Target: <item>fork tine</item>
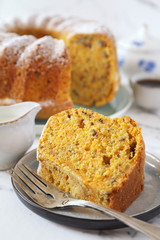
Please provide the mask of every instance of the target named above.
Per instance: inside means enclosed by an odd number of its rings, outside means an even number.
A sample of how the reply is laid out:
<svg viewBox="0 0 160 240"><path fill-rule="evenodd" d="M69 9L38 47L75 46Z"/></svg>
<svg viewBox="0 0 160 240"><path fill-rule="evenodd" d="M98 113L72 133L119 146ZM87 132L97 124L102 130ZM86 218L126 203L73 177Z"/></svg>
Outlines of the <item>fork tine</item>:
<svg viewBox="0 0 160 240"><path fill-rule="evenodd" d="M42 178L37 174L30 168L25 164L21 164L36 178L45 186L46 186L46 189L44 190L45 192L47 188L48 193L52 195L54 194L52 193L56 194L60 194L60 190L51 183L46 181L46 180Z"/></svg>
<svg viewBox="0 0 160 240"><path fill-rule="evenodd" d="M42 192L39 189L34 188L36 187L32 184L30 185L28 181L23 178L23 177L19 175L19 173L13 169L12 169L8 171L11 176L15 181L17 184L26 194L27 195L36 203L41 206L47 208L56 208L58 205L59 207L58 203L53 197L49 198L48 198L46 194ZM27 188L28 186L29 188L29 189ZM35 189L37 190L35 192Z"/></svg>
<svg viewBox="0 0 160 240"><path fill-rule="evenodd" d="M19 178L20 180L21 178L21 182L22 180L24 184L25 182L26 186L28 186L36 195L37 191L39 194L39 192L35 185L33 185L35 184L30 182L22 176L16 171L13 169L13 171Z"/></svg>
<svg viewBox="0 0 160 240"><path fill-rule="evenodd" d="M26 188L28 187L24 187L26 186L20 181L23 181L14 170L13 168L10 172L9 170L9 173L11 176L22 189L29 197L35 201L37 200L34 198L35 193L34 190L30 189L33 191L31 193L31 191ZM14 176L18 176L18 178L16 177ZM19 177L19 181L18 179Z"/></svg>
<svg viewBox="0 0 160 240"><path fill-rule="evenodd" d="M47 186L48 184L48 182L47 181L43 179L30 168L25 164L22 164L24 167L25 168L36 178L44 185Z"/></svg>
<svg viewBox="0 0 160 240"><path fill-rule="evenodd" d="M45 183L43 183L40 179L39 181L39 177L37 181L37 177L35 173L30 169L24 165L23 164L24 168L22 168L22 167L18 165L18 167L23 174L35 185L41 190L44 191L45 194L51 194ZM28 171L25 170L27 169Z"/></svg>

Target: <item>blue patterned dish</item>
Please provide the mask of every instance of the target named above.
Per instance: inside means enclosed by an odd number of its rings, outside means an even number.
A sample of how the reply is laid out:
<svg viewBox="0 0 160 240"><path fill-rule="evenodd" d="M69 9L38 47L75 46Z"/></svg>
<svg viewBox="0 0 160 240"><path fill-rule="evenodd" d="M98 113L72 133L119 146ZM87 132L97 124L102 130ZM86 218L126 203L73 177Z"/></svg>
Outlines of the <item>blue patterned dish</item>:
<svg viewBox="0 0 160 240"><path fill-rule="evenodd" d="M160 65L159 61L160 55L160 48L159 44L160 40L153 37L148 33L148 30L146 25L145 24L141 30L137 33L133 35L126 38L121 39L118 43L118 54L119 66L123 73L129 77L139 73L160 73Z"/></svg>

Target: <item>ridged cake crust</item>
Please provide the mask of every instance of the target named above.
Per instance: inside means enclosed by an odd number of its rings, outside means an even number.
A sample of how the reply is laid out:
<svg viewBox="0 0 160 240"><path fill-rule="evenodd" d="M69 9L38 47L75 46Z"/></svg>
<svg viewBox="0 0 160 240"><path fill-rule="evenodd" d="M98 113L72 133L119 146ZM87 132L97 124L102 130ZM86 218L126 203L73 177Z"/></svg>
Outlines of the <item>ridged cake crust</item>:
<svg viewBox="0 0 160 240"><path fill-rule="evenodd" d="M11 96L10 93L13 84L16 79L16 69L17 71L16 65L19 58L27 46L35 41L35 38L32 36L20 36L16 34L5 34L0 35L1 40L0 51L0 87L1 85L0 94L0 101L6 101L5 97L6 98L12 102L12 100L14 101Z"/></svg>
<svg viewBox="0 0 160 240"><path fill-rule="evenodd" d="M124 211L139 195L143 189L144 179L145 149L141 131L136 122L129 117L125 117L113 119L84 109L70 109L57 114L49 119L45 127L39 142L37 158L39 162L38 172L41 177L58 186L60 189L70 193L77 198L89 200L120 211Z"/></svg>
<svg viewBox="0 0 160 240"><path fill-rule="evenodd" d="M1 45L0 46L0 82L1 86L0 91L0 105L7 105L23 101L34 101L39 102L42 108L37 117L41 119L46 119L52 115L65 109L71 108L73 105L70 96L70 61L68 52L63 40L58 40L48 36L37 39L33 36L26 35L20 36L16 34L1 33L0 36Z"/></svg>
<svg viewBox="0 0 160 240"><path fill-rule="evenodd" d="M29 34L33 35L38 38L46 35L50 35L55 38L59 39L63 39L69 51L71 62L71 97L74 103L86 106L91 106L93 105L100 106L104 105L113 99L119 86L120 80L117 59L115 44L114 38L108 29L94 21L87 21L74 17L64 18L58 15L54 16L54 15L43 14L39 15L30 16L26 21L22 22L18 19L9 24L4 24L0 31L13 32L20 34L20 35Z"/></svg>

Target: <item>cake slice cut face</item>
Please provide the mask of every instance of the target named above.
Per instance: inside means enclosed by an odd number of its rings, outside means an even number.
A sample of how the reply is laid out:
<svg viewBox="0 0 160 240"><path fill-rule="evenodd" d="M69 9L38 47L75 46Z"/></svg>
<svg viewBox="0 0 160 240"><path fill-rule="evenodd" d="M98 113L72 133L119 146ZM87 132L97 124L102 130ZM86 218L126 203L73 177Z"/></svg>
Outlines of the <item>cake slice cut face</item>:
<svg viewBox="0 0 160 240"><path fill-rule="evenodd" d="M144 175L145 149L141 131L136 122L129 117L125 117L113 119L85 109L72 109L61 112L49 118L39 142L37 158L39 162L38 173L41 177L54 184L60 189L70 193L76 198L89 200L120 211L124 211L139 195L143 189L144 183Z"/></svg>

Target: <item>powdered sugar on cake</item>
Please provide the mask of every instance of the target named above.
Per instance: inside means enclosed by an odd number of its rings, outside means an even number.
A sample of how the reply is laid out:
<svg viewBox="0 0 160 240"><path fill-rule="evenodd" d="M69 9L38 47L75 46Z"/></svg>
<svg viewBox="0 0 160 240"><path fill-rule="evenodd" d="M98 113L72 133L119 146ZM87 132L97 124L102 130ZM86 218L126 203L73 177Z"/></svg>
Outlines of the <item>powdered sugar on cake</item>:
<svg viewBox="0 0 160 240"><path fill-rule="evenodd" d="M63 18L62 17L57 15L57 16L54 17L50 19L50 20L46 26L46 29L49 30L49 31L54 29L55 32L63 32L68 33L68 37L70 37L75 34L88 34L99 33L103 33L108 35L111 37L113 37L111 33L107 28L107 27L101 25L95 21L85 20L83 20L77 17L73 17Z"/></svg>
<svg viewBox="0 0 160 240"><path fill-rule="evenodd" d="M43 57L45 58L43 59L47 59L48 63L52 63L55 59L58 60L58 59L62 61L63 59L63 55L65 51L66 47L63 40L61 40L53 39L53 38L49 36L45 36L45 37L38 39L26 48L24 52L22 54L20 58L20 61L24 59L25 59L25 62L27 62L27 56L31 56L34 53L36 53L35 59L37 59L37 60ZM29 57L28 60L30 59Z"/></svg>
<svg viewBox="0 0 160 240"><path fill-rule="evenodd" d="M24 51L25 47L32 43L35 39L35 37L31 36L26 36L26 35L19 37L21 36L15 35L16 36L11 36L5 39L2 43L0 47L0 52L3 57L4 51L7 53L6 58L8 55L8 57L15 56L17 58L19 58L17 57L21 55L20 54ZM13 60L14 62L14 59Z"/></svg>
<svg viewBox="0 0 160 240"><path fill-rule="evenodd" d="M19 28L17 27L24 28L33 28L37 29L44 28L49 31L61 32L67 33L67 37L69 38L76 34L89 34L100 33L105 34L110 37L113 38L113 36L106 26L104 26L95 21L85 20L83 20L78 17L63 17L58 15L46 14L45 13L41 15L35 14L31 16L23 22L19 19L19 21L16 19L11 22L13 23L9 25L8 23L1 26L2 31L8 32L13 31L13 30Z"/></svg>

